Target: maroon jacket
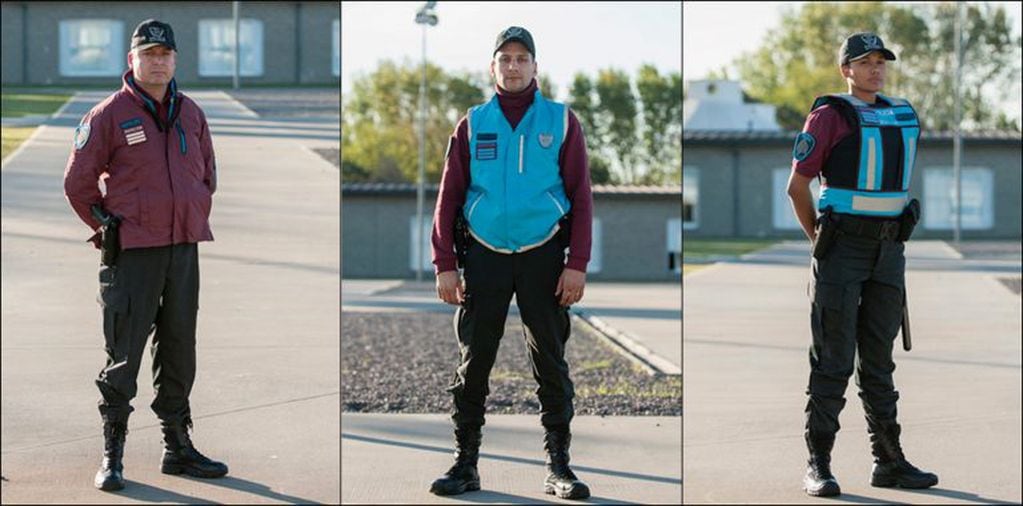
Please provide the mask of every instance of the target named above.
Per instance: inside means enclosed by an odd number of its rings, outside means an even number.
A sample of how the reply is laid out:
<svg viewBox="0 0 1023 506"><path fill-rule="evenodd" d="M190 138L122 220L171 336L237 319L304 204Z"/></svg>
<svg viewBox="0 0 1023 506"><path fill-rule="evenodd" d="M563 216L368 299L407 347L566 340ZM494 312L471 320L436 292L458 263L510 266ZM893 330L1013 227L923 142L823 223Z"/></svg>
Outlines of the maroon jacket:
<svg viewBox="0 0 1023 506"><path fill-rule="evenodd" d="M584 136L578 119L570 111L568 128L559 156L559 164L566 195L571 203L570 244L566 268L584 272L590 258L592 215L592 202L590 178ZM434 227L432 233L433 261L436 273L455 270L457 262L454 247L453 227L457 209L463 205L470 178L470 153L466 117L463 116L457 125L455 133L450 139L434 216ZM510 125L514 129L532 104L537 86L535 78L528 88L518 93L509 93L495 86L501 108Z"/></svg>
<svg viewBox="0 0 1023 506"><path fill-rule="evenodd" d="M120 236L122 249L160 246L213 240L208 220L216 184L215 160L209 129L205 116L194 101L177 91L175 81L171 82L163 102L158 102L136 85L130 69L122 76L123 88L98 104L84 116L76 132L75 143L68 161L64 178L65 195L74 211L94 231L101 225L91 214L89 206L100 202L108 212L121 217ZM103 178L107 191L102 195L97 184ZM97 235L91 239L98 246Z"/></svg>

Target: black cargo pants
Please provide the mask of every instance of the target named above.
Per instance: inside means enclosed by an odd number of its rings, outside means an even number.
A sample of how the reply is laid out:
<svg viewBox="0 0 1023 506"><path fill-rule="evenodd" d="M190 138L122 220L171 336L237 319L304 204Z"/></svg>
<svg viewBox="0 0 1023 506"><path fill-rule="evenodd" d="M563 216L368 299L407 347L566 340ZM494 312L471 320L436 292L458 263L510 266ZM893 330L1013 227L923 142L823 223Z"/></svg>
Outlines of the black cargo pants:
<svg viewBox="0 0 1023 506"><path fill-rule="evenodd" d="M903 313L905 257L903 242L861 237L839 233L832 247L821 260L812 259L813 278L810 285L812 344L809 351L811 370L808 389L809 400L806 406L806 427L812 438L831 438L839 429L839 415L845 404L844 394L855 364L858 385L868 424L872 429L882 422L895 420L898 395L892 377L895 367L892 356L894 340L898 333Z"/></svg>
<svg viewBox="0 0 1023 506"><path fill-rule="evenodd" d="M541 422L546 427L568 426L574 414L572 402L574 390L564 358L565 345L570 333L570 321L567 308L561 306L555 292L565 261L564 251L556 238L535 249L515 254L496 253L472 240L467 252L465 264L465 300L455 313L454 323L461 359L449 389L454 395L454 411L452 418L457 425L484 425L485 398L489 393L489 377L504 330L511 297L515 294L521 317L533 375L539 386L537 390L541 408Z"/></svg>
<svg viewBox="0 0 1023 506"><path fill-rule="evenodd" d="M99 273L100 289L98 300L103 310L103 328L107 361L96 382L101 394L99 410L105 422L126 422L133 409L130 404L137 391L136 382L143 351L149 335L155 331L151 348L155 397L150 407L165 424L181 424L190 418L189 395L194 381L196 364L195 344L199 286L198 252L196 243L122 250L114 267L101 266Z"/></svg>

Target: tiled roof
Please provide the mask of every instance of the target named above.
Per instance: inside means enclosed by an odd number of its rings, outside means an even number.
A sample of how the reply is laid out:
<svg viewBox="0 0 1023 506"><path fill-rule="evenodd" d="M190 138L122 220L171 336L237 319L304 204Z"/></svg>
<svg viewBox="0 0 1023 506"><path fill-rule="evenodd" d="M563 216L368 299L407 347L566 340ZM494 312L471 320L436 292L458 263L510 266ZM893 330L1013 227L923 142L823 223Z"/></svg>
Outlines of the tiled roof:
<svg viewBox="0 0 1023 506"><path fill-rule="evenodd" d="M592 190L593 194L600 195L681 195L681 185L669 186L652 186L600 185L593 185ZM415 193L418 185L410 183L342 183L342 194L396 194ZM426 184L425 191L429 193L437 193L439 184Z"/></svg>
<svg viewBox="0 0 1023 506"><path fill-rule="evenodd" d="M756 131L700 130L683 130L683 142L704 143L741 142L769 142L780 141L791 142L799 132L795 131ZM1019 143L1023 138L1019 132L989 131L985 132L962 132L963 141L984 142L1014 142ZM930 131L924 130L921 135L921 141L951 141L954 137L954 131Z"/></svg>

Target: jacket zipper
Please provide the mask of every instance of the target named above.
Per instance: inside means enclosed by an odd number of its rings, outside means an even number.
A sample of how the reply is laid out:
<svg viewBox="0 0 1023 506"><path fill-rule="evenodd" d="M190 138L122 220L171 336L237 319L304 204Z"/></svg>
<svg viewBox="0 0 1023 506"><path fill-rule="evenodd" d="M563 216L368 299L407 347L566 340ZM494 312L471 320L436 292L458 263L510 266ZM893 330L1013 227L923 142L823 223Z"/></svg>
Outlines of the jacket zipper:
<svg viewBox="0 0 1023 506"><path fill-rule="evenodd" d="M520 134L519 155L519 163L518 170L519 174L523 174L523 158L524 136Z"/></svg>

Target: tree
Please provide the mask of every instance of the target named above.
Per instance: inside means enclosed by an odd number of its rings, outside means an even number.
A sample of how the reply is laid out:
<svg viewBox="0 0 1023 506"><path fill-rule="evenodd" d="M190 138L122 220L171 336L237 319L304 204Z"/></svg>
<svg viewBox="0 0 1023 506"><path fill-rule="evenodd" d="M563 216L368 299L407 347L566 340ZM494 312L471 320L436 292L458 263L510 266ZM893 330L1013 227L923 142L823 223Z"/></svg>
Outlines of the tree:
<svg viewBox="0 0 1023 506"><path fill-rule="evenodd" d="M613 153L618 165L621 182L631 184L637 182L636 165L636 156L637 132L636 125L637 111L636 100L632 92L629 76L623 72L612 69L598 71L598 78L595 86L601 109L597 114L598 122L604 125L607 135L607 145Z"/></svg>
<svg viewBox="0 0 1023 506"><path fill-rule="evenodd" d="M898 55L899 60L889 67L885 94L907 97L920 113L925 129L943 130L952 128L954 120L954 38L955 4L898 6L890 4L842 3L808 3L798 10L783 14L780 26L770 30L761 48L736 60L735 64L750 95L778 107L778 121L786 129L800 129L813 97L830 92L846 92L847 86L838 69L838 47L849 34L861 31L872 31L882 36L886 45ZM1011 28L1003 8L969 3L964 30L964 127L972 129L997 128L997 122L990 96L1019 82L1020 38L1012 39Z"/></svg>
<svg viewBox="0 0 1023 506"><path fill-rule="evenodd" d="M641 133L644 149L641 157L645 163L647 171L638 180L647 184L656 184L669 180L681 149L681 78L678 74L661 76L653 65L644 65L639 69L636 85L642 105L642 114L643 126Z"/></svg>

